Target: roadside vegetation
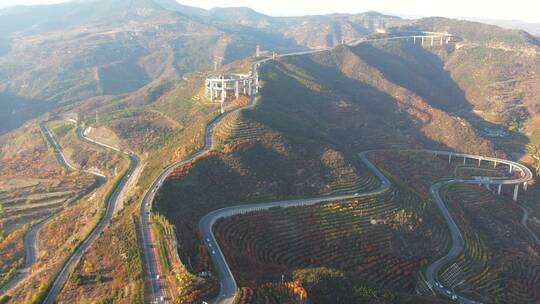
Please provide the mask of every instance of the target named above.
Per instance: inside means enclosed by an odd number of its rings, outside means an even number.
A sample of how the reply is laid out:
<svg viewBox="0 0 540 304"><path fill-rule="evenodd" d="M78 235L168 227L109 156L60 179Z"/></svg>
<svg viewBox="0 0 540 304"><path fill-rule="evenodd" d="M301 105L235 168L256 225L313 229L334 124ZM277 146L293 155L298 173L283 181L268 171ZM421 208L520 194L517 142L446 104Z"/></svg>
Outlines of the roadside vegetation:
<svg viewBox="0 0 540 304"><path fill-rule="evenodd" d="M16 48L0 57L0 74L12 75L4 85L18 89L17 96L0 95L9 107L0 124L0 134L54 106L38 100L56 100L84 126L114 145L135 151L142 159L140 172L134 173L136 182L122 199L125 208L79 262L61 295L61 301L141 303L144 299L144 282L137 242L137 202L164 165L185 158L202 147L206 124L218 115L219 105L203 98L204 73L180 74L210 66L213 56L220 53L228 61L249 54L261 41L279 49L337 44L373 30L373 18L406 25L403 30L448 31L463 38L457 46L423 48L404 42L382 42L351 47L342 46L320 54L281 59L261 67L263 88L255 106L239 110L249 102L244 98L228 103L227 110L236 110L216 127L214 152L175 170L158 195L153 220L159 255L170 293L178 297L179 302L196 303L217 294L218 284L207 252L197 232L198 219L211 210L230 205L300 197L362 192L374 189L380 184L356 158L356 153L367 149L428 147L519 158L540 169L540 146L538 94L538 40L528 34L475 23L437 18L408 22L373 13L350 17L363 26L351 30L348 21L312 20L276 36L250 30L251 17L233 33L183 17L171 16L158 9L149 22L130 22L127 28L109 36L110 25L102 24L89 32L84 23L64 32L70 42L38 34L29 39L22 35ZM334 299L351 296L373 303L419 303L426 299L410 296L413 292L428 294L420 273L428 261L446 252L450 238L435 208L429 202L429 186L435 181L455 175L468 178L482 173L503 177L503 171L487 167L477 168L424 155L379 153L370 157L393 178L395 186L390 192L374 199L323 204L310 209L273 210L234 219L252 228L249 232L226 220L217 224L242 283L236 302L303 303L327 303L327 289L335 290ZM51 216L40 231L38 262L31 270L31 278L12 292L11 302L40 302L59 268L102 215L105 202L129 163L125 157L80 141L74 125L53 121L50 126L70 162L83 169L98 169L112 177L104 187L86 191L96 185L93 177L61 168L50 145L44 142L37 125L30 123L0 138L0 288L24 265L23 235L35 224ZM462 187L442 189L466 234L466 253L443 273L446 282L472 297L486 301L538 302L538 278L537 265L538 249L519 225L521 210L510 201L509 207L486 191ZM531 214L528 223L533 231L540 232L537 188L521 202ZM156 20L174 20L194 35L176 37L174 27ZM250 59L223 68L243 73L250 68ZM273 244L260 242L265 237L260 223L267 224ZM485 127L508 134L497 139L486 135ZM71 60L89 65L72 70ZM139 1L136 7L145 11L148 3ZM334 247L316 247L323 239ZM103 50L80 48L90 44ZM34 59L42 65L38 76ZM150 35L131 35L142 30ZM244 249L237 257L236 247Z"/></svg>
<svg viewBox="0 0 540 304"><path fill-rule="evenodd" d="M144 276L142 256L139 247L139 241L136 214L137 205L131 205L123 211L122 217L116 217L85 253L70 276L58 298L59 303L87 302L110 303L144 303Z"/></svg>
<svg viewBox="0 0 540 304"><path fill-rule="evenodd" d="M175 229L173 225L169 223L163 215L157 214L152 215L155 242L157 247L162 272L164 273L168 288L174 297L173 302L191 304L200 303L201 301L214 298L217 294L219 290L219 282L217 277L213 276L209 269L198 273L191 273L187 267L183 264L179 257L178 252L179 248L176 239Z"/></svg>
<svg viewBox="0 0 540 304"><path fill-rule="evenodd" d="M434 301L433 298L410 298L413 294L432 295L422 276L425 267L446 253L452 241L437 207L430 201L429 186L439 180L448 178L462 171L477 170L503 176L504 169L494 172L489 164L479 167L477 162L464 164L460 159L452 161L423 152L403 152L371 152L369 158L392 178L393 187L391 191L378 196L338 202L324 203L313 207L279 208L229 217L218 221L214 227L214 232L241 289L237 298L238 303L256 303L260 301L294 303L301 302L301 297L287 292L289 284L300 284L312 303L331 303L329 298L352 297L337 302L344 303L360 299L376 303L417 303ZM535 266L529 269L512 267L526 265L537 258L538 244L521 228L521 210L507 197L499 200L492 193L472 185L457 185L442 190L442 199L450 205L451 212L457 216L466 240L466 249L461 257L441 273L443 283L472 298L488 302L507 301L511 298L527 303L536 301L536 290L525 286L536 286ZM337 280L339 288L322 287L319 291L310 288L310 282L318 271ZM302 281L297 278L298 271L306 276ZM326 266L329 270L315 270Z"/></svg>
<svg viewBox="0 0 540 304"><path fill-rule="evenodd" d="M25 257L23 237L28 230L34 225L56 213L69 204L88 188L92 187L95 181L92 176L82 175L75 172L69 172L64 168L60 166L42 134L38 125L34 124L28 124L16 131L0 138L0 264L0 287L9 281L25 263Z"/></svg>
<svg viewBox="0 0 540 304"><path fill-rule="evenodd" d="M540 284L538 274L540 267L540 246L521 225L522 211L516 203L508 196L501 198L488 191L484 190L472 185L455 185L441 189L441 196L450 208L451 212L463 233L465 241L465 249L460 257L441 272L441 278L446 285L468 297L484 302L495 303L499 302L526 303L534 303L540 301L540 294L536 287Z"/></svg>
<svg viewBox="0 0 540 304"><path fill-rule="evenodd" d="M165 164L184 158L203 146L203 133L208 122L217 115L218 104L210 103L201 94L200 85L203 79L201 74L193 74L172 82L160 82L127 96L110 100L106 104L98 100L89 103L75 114L92 137L115 146L131 148L141 157L141 170L134 173L136 183L130 186L124 196L127 210L122 212L122 217L135 213L134 208L144 192ZM217 291L217 281L210 277L203 278L189 272L175 256L168 256L176 251L170 232L156 221L155 231L160 241L160 258L167 271L167 285L172 292L184 301L196 303L201 299L211 298ZM132 274L106 279L102 282L90 281L77 286L78 278L84 277L84 263L81 259L75 275L70 278L70 282L62 292L61 299L68 302L78 293L83 293L87 299L95 301L105 301L112 300L103 291L117 288L114 282L119 280L138 281ZM102 256L99 252L106 236L100 236L96 245L91 247L88 254L103 257L92 264L103 269L110 268L109 260L116 260L108 255ZM76 136L75 130L70 130L68 126L59 126L55 131L72 137ZM247 100L241 99L228 104L227 109L232 110L246 104ZM120 292L112 297L117 300L134 300L130 294ZM83 159L87 169L104 161L100 159ZM242 69L242 66L251 67L248 61L224 69ZM106 169L121 172L122 168L110 167ZM73 149L73 158L80 158ZM132 288L141 289L138 285Z"/></svg>
<svg viewBox="0 0 540 304"><path fill-rule="evenodd" d="M448 149L448 147L468 149L474 152L492 155L496 153L493 147L473 130L471 126L429 105L424 99L386 79L381 72L363 61L361 54L362 50L340 47L332 51L310 56L302 56L264 65L261 69L262 90L254 106L232 113L216 127L215 138L217 145L212 154L178 168L168 179L158 194L155 210L175 226L181 260L192 273L211 270L208 254L198 234L198 220L207 213L225 206L299 197L312 197L324 194L362 192L377 188L378 182L357 158L356 153L367 149L429 146ZM439 236L437 250L444 251L449 245L444 226L436 228L433 221L434 234ZM397 268L409 263L411 274L417 273L422 257L417 260L393 260ZM411 212L407 210L399 216L407 219ZM446 129L460 130L443 136ZM417 287L413 284L402 289L410 291ZM432 251L423 257L432 256ZM404 193L415 193L408 190Z"/></svg>
<svg viewBox="0 0 540 304"><path fill-rule="evenodd" d="M108 195L119 177L114 175L112 168L117 166L117 172L122 173L127 167L128 163L122 158L109 158L106 154L110 152L81 141L77 136L75 129L68 124L59 122L52 122L49 127L53 130L53 135L67 156L69 162L78 167L88 169L95 164L96 168L110 176L108 182L102 188L93 175L65 168L61 169L63 179L67 176L86 178L91 181L86 187L81 189L58 206L57 213L51 213L52 217L42 224L37 241L37 256L38 260L29 270L29 277L10 292L10 302L16 303L21 302L27 302L32 303L41 301L48 291L50 285L67 259L98 222L102 215ZM76 146L80 147L79 151L72 159L64 149L68 151ZM47 152L55 159L54 149L47 143ZM37 294L32 295L28 290L40 290ZM96 160L105 160L98 165ZM59 166L58 160L54 159L55 164Z"/></svg>

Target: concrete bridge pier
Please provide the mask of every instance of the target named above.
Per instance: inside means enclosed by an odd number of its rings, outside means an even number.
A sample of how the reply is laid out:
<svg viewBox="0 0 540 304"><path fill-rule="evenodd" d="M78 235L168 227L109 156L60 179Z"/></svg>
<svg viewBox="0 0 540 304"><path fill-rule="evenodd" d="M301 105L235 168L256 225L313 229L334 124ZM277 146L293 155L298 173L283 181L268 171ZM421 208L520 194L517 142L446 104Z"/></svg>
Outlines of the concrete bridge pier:
<svg viewBox="0 0 540 304"><path fill-rule="evenodd" d="M223 80L222 79L221 95L221 101L222 103L225 102L227 95L227 94L225 86L225 81Z"/></svg>
<svg viewBox="0 0 540 304"><path fill-rule="evenodd" d="M465 155L463 158L463 163L465 166L467 159L467 158Z"/></svg>
<svg viewBox="0 0 540 304"><path fill-rule="evenodd" d="M511 163L509 166L509 172L510 174L513 173L513 166Z"/></svg>
<svg viewBox="0 0 540 304"><path fill-rule="evenodd" d="M422 46L424 46L425 38L423 35L421 38L422 42Z"/></svg>
<svg viewBox="0 0 540 304"><path fill-rule="evenodd" d="M478 161L478 166L481 167L482 158L479 158Z"/></svg>
<svg viewBox="0 0 540 304"><path fill-rule="evenodd" d="M518 197L519 188L519 184L516 184L514 188L513 200L516 201L517 201Z"/></svg>
<svg viewBox="0 0 540 304"><path fill-rule="evenodd" d="M494 168L497 168L498 164L498 162L496 161L494 161Z"/></svg>
<svg viewBox="0 0 540 304"><path fill-rule="evenodd" d="M499 184L498 187L498 192L497 190L498 195L501 195L502 189L502 184Z"/></svg>
<svg viewBox="0 0 540 304"><path fill-rule="evenodd" d="M258 72L255 77L255 88L257 94L259 90L259 81Z"/></svg>
<svg viewBox="0 0 540 304"><path fill-rule="evenodd" d="M528 183L526 182L524 182L523 185L523 190L526 191L527 191L528 187Z"/></svg>
<svg viewBox="0 0 540 304"><path fill-rule="evenodd" d="M450 164L452 160L452 155L450 154L449 153L449 157L448 160Z"/></svg>
<svg viewBox="0 0 540 304"><path fill-rule="evenodd" d="M442 46L444 41L443 38L443 36L441 36L440 39L440 45Z"/></svg>

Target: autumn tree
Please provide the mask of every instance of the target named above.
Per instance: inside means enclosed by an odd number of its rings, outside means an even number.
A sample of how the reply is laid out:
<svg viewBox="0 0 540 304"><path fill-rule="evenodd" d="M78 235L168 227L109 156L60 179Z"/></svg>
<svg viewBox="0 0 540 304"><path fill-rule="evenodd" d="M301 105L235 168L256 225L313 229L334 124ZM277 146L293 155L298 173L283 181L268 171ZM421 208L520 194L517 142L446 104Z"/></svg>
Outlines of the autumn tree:
<svg viewBox="0 0 540 304"><path fill-rule="evenodd" d="M94 272L94 268L92 264L92 263L87 260L85 260L83 267L85 273L90 274Z"/></svg>

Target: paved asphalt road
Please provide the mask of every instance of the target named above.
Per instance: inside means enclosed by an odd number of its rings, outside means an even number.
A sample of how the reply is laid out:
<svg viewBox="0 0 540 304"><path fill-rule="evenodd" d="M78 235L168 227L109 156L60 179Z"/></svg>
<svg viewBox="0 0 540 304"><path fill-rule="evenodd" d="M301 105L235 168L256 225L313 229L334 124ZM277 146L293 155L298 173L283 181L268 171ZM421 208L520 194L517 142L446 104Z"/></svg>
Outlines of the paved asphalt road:
<svg viewBox="0 0 540 304"><path fill-rule="evenodd" d="M69 258L51 286L48 294L43 303L48 304L52 304L68 278L72 268L76 265L84 252L92 242L105 228L113 217L115 206L119 197L119 195L124 188L127 181L139 164L139 159L132 153L122 152L130 157L131 161L130 167L122 177L121 180L115 188L107 203L106 209L104 215L86 238ZM91 139L82 134L82 138L92 143L118 151L120 150L103 143Z"/></svg>
<svg viewBox="0 0 540 304"><path fill-rule="evenodd" d="M447 289L441 284L439 283L438 274L442 267L448 264L460 255L464 247L464 240L462 234L446 206L439 195L439 191L442 186L454 183L456 183L456 180L450 180L437 183L431 186L430 191L434 200L441 212L450 230L452 239L452 246L449 252L443 257L431 264L426 271L426 278L430 289L434 289L443 294L461 303L479 303L455 294Z"/></svg>
<svg viewBox="0 0 540 304"><path fill-rule="evenodd" d="M381 181L380 187L376 190L359 194L352 194L331 196L309 199L303 199L254 204L242 205L229 207L213 211L202 218L199 223L199 229L207 246L214 265L221 279L221 289L215 303L226 304L232 303L237 290L237 284L218 243L217 242L212 231L212 226L218 219L237 214L241 214L255 211L266 210L277 207L309 206L324 202L342 200L370 196L382 194L390 188L391 183L367 158L367 151L358 155L361 159Z"/></svg>
<svg viewBox="0 0 540 304"><path fill-rule="evenodd" d="M152 245L153 239L150 222L151 203L157 191L162 185L165 179L177 166L195 159L208 152L212 145L212 136L215 125L228 114L227 113L218 117L210 123L206 131L204 148L186 160L176 162L166 167L154 182L143 198L141 205L141 217L143 233L143 243L147 267L151 278L152 298L158 300L164 295L158 277L160 271L156 248ZM131 175L140 162L134 153L126 153L132 160L131 166L114 191L108 202L105 214L98 224L69 259L53 284L49 293L44 303L52 303L68 277L70 268L78 261L88 246L105 227L113 216L114 207L120 193ZM359 155L382 181L381 189L371 192L358 195L349 195L328 197L316 199L276 202L270 204L267 208L278 206L286 207L288 206L309 205L331 200L336 200L377 194L386 190L389 186L389 181L365 158L365 154ZM42 224L37 224L29 231L25 237L27 264L32 265L35 260L35 242L36 236ZM76 170L78 169L68 163L49 130L45 125L46 134L54 148L59 160L67 167ZM81 131L80 136L90 142L124 153L115 147L87 138ZM299 52L282 55L280 57L311 54L328 50L328 49L315 50ZM232 279L228 287L226 282L223 290L232 289L236 284L223 257L223 264ZM252 67L252 74L256 73L259 65L272 59L268 58L256 62ZM222 257L222 253L209 229L209 234ZM361 40L348 45L355 45L372 40ZM262 205L252 205L252 208L266 208ZM406 39L411 37L394 37L389 39ZM226 292L222 292L219 298L226 298ZM96 175L104 176L95 172L88 172ZM205 223L203 218L200 223ZM67 119L75 123L73 119Z"/></svg>
<svg viewBox="0 0 540 304"><path fill-rule="evenodd" d="M167 300L160 279L162 275L156 249L153 243L150 216L152 203L156 193L158 192L167 176L179 165L195 160L209 151L212 146L212 136L215 125L229 113L219 116L209 124L205 134L205 144L203 148L188 159L175 162L165 167L147 191L141 203L140 214L142 225L143 244L145 256L145 262L151 281L151 297L153 302L161 302ZM210 252L216 251L212 256L220 274L223 278L221 291L217 299L217 303L229 303L236 292L236 283L210 228L217 218L239 212L245 212L250 210L265 209L278 206L287 207L287 206L310 205L326 201L358 197L354 195L342 196L326 197L313 199L277 202L265 204L257 204L246 206L231 207L215 211L207 215L201 220L199 228L204 235ZM368 166L382 181L382 189L367 193L363 193L358 196L374 195L386 190L384 186L389 187L390 183L367 159L364 152L360 156ZM347 44L352 46L368 42L393 39L410 39L414 35L408 36L356 41ZM329 48L314 50L304 51L281 55L278 57L285 57L312 54L329 50ZM252 64L252 75L257 74L257 68L263 63L273 59L267 58ZM443 154L448 152L438 151ZM438 35L442 33L431 33Z"/></svg>
<svg viewBox="0 0 540 304"><path fill-rule="evenodd" d="M40 125L41 128L50 145L53 147L56 158L60 161L61 165L65 167L74 171L79 171L79 169L73 165L69 163L63 154L61 148L54 138L47 125L47 122L41 122Z"/></svg>
<svg viewBox="0 0 540 304"><path fill-rule="evenodd" d="M150 216L152 203L156 194L169 174L177 167L188 162L193 161L209 152L213 144L212 139L215 127L228 113L219 116L209 123L205 133L205 138L204 147L187 159L181 160L173 163L164 168L164 169L154 181L145 194L141 202L140 215L142 228L143 246L146 267L151 281L151 300L157 302L162 302L166 300L166 295L163 288L164 287L160 282L162 275L157 250L153 243L153 239ZM163 301L161 300L163 296Z"/></svg>
<svg viewBox="0 0 540 304"><path fill-rule="evenodd" d="M140 213L141 223L141 232L143 239L143 248L146 266L151 282L151 296L152 302L164 302L166 299L160 280L162 276L156 249L153 243L153 240L150 217L152 203L157 192L158 192L167 176L177 167L187 162L191 162L208 152L212 146L212 137L215 126L225 117L230 113L228 112L219 116L209 123L205 133L205 143L203 148L187 159L177 161L165 167L146 192L141 203ZM330 48L304 51L280 55L279 57L287 57L291 56L312 54L329 50ZM272 60L272 58L264 58L254 63L251 68L251 75L256 75L258 72L258 67L265 62ZM369 42L369 40L362 40L349 43L350 46L365 42ZM402 40L413 36L401 37ZM253 95L249 103L253 104ZM400 39L398 36L392 39Z"/></svg>
<svg viewBox="0 0 540 304"><path fill-rule="evenodd" d="M163 275L159 264L158 253L153 243L153 233L151 227L151 222L150 217L152 205L155 195L158 192L166 178L173 172L175 168L183 164L194 161L209 152L213 145L213 137L215 126L224 118L232 112L227 112L218 116L209 123L205 132L204 144L203 148L186 159L177 161L166 166L163 170L153 182L151 186L145 194L141 203L140 213L143 242L143 248L146 267L150 278L151 294L152 302L164 302L168 299L164 289L165 285L160 282ZM265 62L271 60L271 58L266 58L255 62L252 66L251 70L252 75L256 75L258 66ZM250 99L250 105L253 105L253 95Z"/></svg>
<svg viewBox="0 0 540 304"><path fill-rule="evenodd" d="M24 268L20 270L16 276L0 289L0 295L3 295L14 287L28 275L30 267L32 267L36 261L37 257L37 236L45 221L41 221L30 228L28 232L24 236L23 240L25 249L25 264ZM62 152L60 147L52 135L45 122L41 122L40 127L47 140L54 150L54 152L61 165L68 169L75 170L79 170L68 163Z"/></svg>
<svg viewBox="0 0 540 304"><path fill-rule="evenodd" d="M213 235L212 227L218 219L237 214L241 214L254 211L265 210L276 207L306 206L328 201L339 200L376 195L388 190L390 182L366 157L368 151L360 154L361 159L382 182L380 188L374 191L359 194L296 200L234 206L213 211L202 218L199 224L199 229L207 246L214 264L221 280L221 289L215 303L222 304L231 304L237 291L237 284L218 243ZM452 292L439 283L438 274L440 269L459 256L464 247L464 240L458 227L439 195L439 189L446 184L458 183L483 184L483 180L467 180L455 179L437 183L432 186L430 190L433 198L440 210L451 231L452 241L452 248L445 256L431 264L426 271L427 281L431 288L460 303L471 304L480 303L461 296ZM528 180L532 175L525 166L505 160L451 152L426 150L415 150L440 155L465 156L469 158L496 161L500 164L512 165L519 168L523 173L519 178L506 180L494 180L491 182L506 184L514 183L521 184L524 178Z"/></svg>
<svg viewBox="0 0 540 304"><path fill-rule="evenodd" d="M58 212L59 212L64 208L62 208L47 217L31 227L28 232L24 235L23 240L25 251L25 265L23 269L19 270L16 276L14 277L0 289L0 296L4 295L17 285L20 282L28 276L30 268L33 266L37 259L37 237L42 226ZM80 171L80 170L68 162L64 155L60 146L57 142L47 126L47 122L40 122L40 127L49 144L53 147L55 155L62 166L68 169L76 171ZM101 173L94 171L83 171L96 176L96 183L92 186L77 196L77 199L89 193L106 182L107 178Z"/></svg>
<svg viewBox="0 0 540 304"><path fill-rule="evenodd" d="M42 226L44 221L41 222L31 227L29 231L25 234L23 240L25 248L25 265L23 269L19 270L17 274L8 282L0 289L0 297L2 296L12 289L28 275L30 267L33 266L36 261L36 254L37 250L36 246L37 242L36 241L37 235Z"/></svg>
<svg viewBox="0 0 540 304"><path fill-rule="evenodd" d="M439 271L460 255L464 247L464 240L460 230L440 196L439 191L443 186L456 183L476 184L481 185L487 181L477 179L473 180L453 179L451 180L439 182L431 186L430 191L433 198L441 212L450 230L452 239L452 246L449 252L441 258L428 266L425 273L427 282L430 289L435 290L457 302L468 304L476 304L481 302L474 301L455 293L441 284L439 277ZM467 154L439 151L428 151L440 155L451 155L454 157L464 157L478 159L482 161L489 161L516 167L521 171L520 176L516 178L490 180L489 182L493 184L521 184L528 181L532 178L532 172L526 167L518 163L512 161L488 157L475 156Z"/></svg>

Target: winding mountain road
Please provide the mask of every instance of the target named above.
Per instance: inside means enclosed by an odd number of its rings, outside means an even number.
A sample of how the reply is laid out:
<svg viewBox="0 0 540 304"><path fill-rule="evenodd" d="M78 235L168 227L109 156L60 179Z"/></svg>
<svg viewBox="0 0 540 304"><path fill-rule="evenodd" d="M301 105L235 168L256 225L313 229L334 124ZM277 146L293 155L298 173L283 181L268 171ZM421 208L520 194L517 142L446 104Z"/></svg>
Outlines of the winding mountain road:
<svg viewBox="0 0 540 304"><path fill-rule="evenodd" d="M146 192L141 202L140 212L141 224L141 233L143 240L143 249L146 268L150 279L151 295L152 302L164 302L167 298L161 282L162 274L158 256L157 248L153 242L154 238L151 226L151 208L156 194L163 184L165 180L177 167L187 163L192 162L203 156L211 150L213 145L213 138L214 130L217 124L230 114L238 110L236 109L219 115L209 122L205 131L204 141L204 145L201 149L185 159L176 161L166 166L154 180L149 188ZM253 63L251 67L251 75L257 75L259 66L265 62L272 60L272 58L264 58ZM242 108L244 108L254 105L254 96L251 96L248 105Z"/></svg>
<svg viewBox="0 0 540 304"><path fill-rule="evenodd" d="M250 212L266 210L273 208L279 207L283 208L301 206L309 206L325 202L342 200L379 195L390 189L391 182L367 159L367 151L359 154L360 158L376 176L380 179L381 183L378 189L360 194L351 194L330 196L326 196L318 198L293 200L254 204L241 205L228 207L213 211L203 217L199 223L199 229L204 239L212 258L214 266L219 274L221 281L221 289L215 303L232 303L238 288L233 275L228 265L221 249L213 233L212 228L216 221L222 218L238 214L242 214Z"/></svg>
<svg viewBox="0 0 540 304"><path fill-rule="evenodd" d="M376 190L354 195L346 195L296 200L234 206L213 211L202 218L199 224L199 229L211 254L212 260L221 279L221 289L215 303L224 304L232 303L237 290L237 284L220 247L213 233L212 228L216 221L230 216L249 212L265 210L278 207L307 206L325 202L349 199L359 197L378 195L389 189L390 182L366 157L370 151L359 154L360 158L381 181L381 186ZM443 286L439 280L438 276L440 269L459 256L464 247L464 240L460 230L440 196L438 191L445 185L456 183L478 184L483 185L488 182L495 184L515 184L519 185L531 179L533 174L528 168L516 162L495 158L443 151L425 150L408 150L410 151L423 152L438 155L461 157L483 161L489 161L513 167L520 171L520 176L515 179L473 179L469 180L455 179L435 183L430 190L433 199L440 210L450 230L452 239L452 247L446 255L427 267L426 276L429 287L459 303L474 304L480 303L456 294Z"/></svg>
<svg viewBox="0 0 540 304"><path fill-rule="evenodd" d="M218 219L238 214L277 207L307 206L330 201L377 195L389 190L390 182L366 157L368 152L359 153L360 158L381 181L379 189L361 194L329 196L317 198L244 205L229 207L213 211L202 218L199 223L199 229L210 252L212 260L221 279L221 289L215 303L232 303L237 290L237 284L218 243L213 235L212 226ZM448 254L428 267L426 273L430 287L436 289L442 294L463 303L471 304L476 302L452 293L438 282L438 270L459 255L463 248L464 242L460 231L438 193L441 186L450 183L461 183L497 185L513 185L525 183L532 178L532 174L528 168L517 163L501 159L444 151L437 151L425 150L425 152L452 157L459 157L476 159L480 162L485 161L492 161L498 164L505 164L512 168L521 169L522 175L517 179L496 179L454 180L441 182L433 185L431 189L433 198L441 211L450 229L452 236L452 248ZM142 231L146 264L151 281L152 302L162 302L166 300L160 281L161 275L157 251L152 243L153 239L150 220L151 208L155 195L168 175L179 165L195 160L209 151L213 145L212 138L215 125L230 113L228 112L219 116L209 124L205 133L205 143L203 149L186 159L175 162L166 167L154 181L146 193L141 203L141 211ZM388 40L402 40L414 38L415 35L406 36L358 40L346 44L351 47L363 43ZM280 58L293 56L313 54L330 50L329 48L305 51L279 55ZM258 68L262 63L272 60L272 58L266 58L256 62L252 66L252 75L256 74ZM457 37L444 33L426 33L425 37Z"/></svg>
<svg viewBox="0 0 540 304"><path fill-rule="evenodd" d="M225 117L232 112L226 112L221 114L208 124L205 134L205 138L204 147L200 150L186 159L176 161L166 166L158 176L154 180L141 201L140 214L144 256L146 267L150 278L151 294L152 302L161 302L165 301L165 297L160 280L162 276L160 268L157 250L153 243L154 238L152 234L151 223L150 219L152 205L155 195L162 186L164 181L171 172L177 167L188 162L192 162L203 155L209 152L213 145L212 138L215 126ZM367 43L373 41L404 39L409 39L415 36L410 35L401 37L391 37L383 39L357 40L346 44L350 46L355 46L361 43ZM293 56L313 54L330 50L332 48L324 48L313 50L296 52L279 55L280 58ZM257 75L259 66L264 63L273 60L273 58L263 58L253 63L251 67L251 75ZM445 33L433 33L429 35L450 36ZM253 105L254 96L250 96L250 105Z"/></svg>
<svg viewBox="0 0 540 304"><path fill-rule="evenodd" d="M441 212L451 232L452 246L449 252L444 256L428 266L425 272L429 288L434 289L443 294L460 303L471 304L478 304L479 302L466 298L458 294L443 286L439 279L439 273L441 269L459 256L464 248L465 244L463 236L460 230L440 196L439 192L441 188L447 185L460 183L484 185L514 185L518 186L528 182L533 178L532 172L525 166L515 162L507 160L495 158L478 156L474 156L467 154L446 152L442 151L430 151L436 155L445 155L457 157L473 158L482 161L494 162L495 166L502 164L506 165L510 168L516 168L520 173L519 178L496 178L498 179L482 178L469 180L461 179L453 179L436 183L430 187L430 192L434 200ZM525 209L525 217L528 216ZM522 222L527 229L529 228Z"/></svg>
<svg viewBox="0 0 540 304"><path fill-rule="evenodd" d="M13 288L20 282L28 276L30 268L33 266L36 261L37 257L37 243L36 241L38 232L46 221L42 221L34 225L27 231L23 238L23 241L25 249L25 264L24 268L20 269L15 276L0 289L0 297L4 296L8 292Z"/></svg>
<svg viewBox="0 0 540 304"><path fill-rule="evenodd" d="M34 265L37 259L37 238L42 227L57 213L64 209L64 206L32 226L26 233L23 238L23 240L25 251L25 264L24 268L20 269L15 277L14 277L0 289L0 296L4 295L19 284L23 280L28 276L30 268ZM69 170L79 171L96 176L96 182L90 187L78 195L75 199L76 200L89 193L106 182L107 177L101 173L95 170L81 170L67 160L60 146L54 137L47 125L48 120L38 123L48 143L50 144L54 151L55 156L62 166Z"/></svg>
<svg viewBox="0 0 540 304"><path fill-rule="evenodd" d="M79 129L79 133L83 139L89 142L124 154L130 157L131 162L128 170L121 178L120 182L115 187L106 204L106 209L104 214L97 224L89 234L75 250L64 265L53 283L50 287L49 291L43 303L48 304L54 302L65 283L72 269L78 262L82 255L92 242L105 228L108 225L114 214L114 210L120 194L130 176L139 164L139 160L137 156L130 152L126 152L101 142L89 138ZM55 150L57 146L58 150L65 162L65 158L62 153L58 144L55 144ZM88 170L87 172L93 174L99 174L92 170ZM69 120L72 122L77 123L75 120ZM52 134L49 133L53 139ZM105 177L102 173L101 176Z"/></svg>
<svg viewBox="0 0 540 304"><path fill-rule="evenodd" d="M164 276L162 276L157 249L153 242L154 238L151 226L151 213L152 203L157 192L165 180L174 170L178 166L194 161L203 156L211 150L213 143L213 136L215 127L221 120L227 116L231 112L226 112L218 116L209 123L205 132L203 148L186 159L179 160L168 165L164 169L153 182L145 194L141 202L140 213L143 244L143 248L146 267L150 278L151 296L153 302L163 302L166 296L159 279ZM249 104L253 104L253 99L251 99ZM266 59L259 62L258 63L266 61Z"/></svg>
<svg viewBox="0 0 540 304"><path fill-rule="evenodd" d="M447 181L439 182L431 186L430 191L433 198L441 212L451 232L452 246L449 252L443 257L428 266L425 272L429 288L437 290L438 292L462 303L479 303L458 295L445 288L439 281L438 275L441 269L460 255L465 245L463 237L461 232L451 215L445 204L442 200L439 194L440 188L446 185L457 183L456 179Z"/></svg>

